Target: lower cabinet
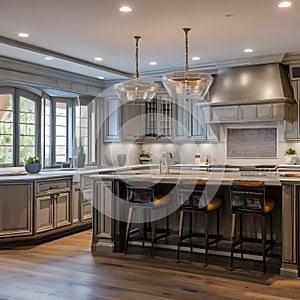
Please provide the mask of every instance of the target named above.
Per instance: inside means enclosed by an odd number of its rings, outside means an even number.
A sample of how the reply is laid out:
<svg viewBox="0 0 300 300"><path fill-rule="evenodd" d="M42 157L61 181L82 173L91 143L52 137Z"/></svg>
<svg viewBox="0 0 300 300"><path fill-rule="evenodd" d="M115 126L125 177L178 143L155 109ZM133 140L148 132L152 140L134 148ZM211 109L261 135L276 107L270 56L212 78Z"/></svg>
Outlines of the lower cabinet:
<svg viewBox="0 0 300 300"><path fill-rule="evenodd" d="M0 186L0 237L9 237L29 235L33 234L32 217L33 195L33 182L17 182L15 181L10 183L1 183Z"/></svg>
<svg viewBox="0 0 300 300"><path fill-rule="evenodd" d="M71 197L72 185L72 181L71 177L69 178L63 178L44 181L37 181L36 184L37 193L36 194L36 220L35 231L37 233L55 229L64 226L72 224ZM43 187L49 187L46 189Z"/></svg>
<svg viewBox="0 0 300 300"><path fill-rule="evenodd" d="M36 232L40 232L50 230L71 224L70 201L70 193L60 193L62 194L49 195L51 196L37 197L36 200Z"/></svg>
<svg viewBox="0 0 300 300"><path fill-rule="evenodd" d="M92 218L92 211L93 191L93 182L90 176L93 174L83 174L80 179L81 193L80 201L81 205L79 206L81 206L80 211L81 209L81 221L85 221L93 219Z"/></svg>

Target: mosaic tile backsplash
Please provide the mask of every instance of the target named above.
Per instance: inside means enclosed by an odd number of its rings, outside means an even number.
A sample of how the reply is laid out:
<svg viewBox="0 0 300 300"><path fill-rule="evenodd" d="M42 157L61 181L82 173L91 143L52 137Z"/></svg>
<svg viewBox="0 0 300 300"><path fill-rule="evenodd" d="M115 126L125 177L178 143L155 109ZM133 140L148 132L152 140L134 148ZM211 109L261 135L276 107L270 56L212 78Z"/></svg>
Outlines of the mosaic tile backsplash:
<svg viewBox="0 0 300 300"><path fill-rule="evenodd" d="M234 128L230 129L228 127L227 132L227 158L273 158L277 157L277 128L252 128L238 129Z"/></svg>

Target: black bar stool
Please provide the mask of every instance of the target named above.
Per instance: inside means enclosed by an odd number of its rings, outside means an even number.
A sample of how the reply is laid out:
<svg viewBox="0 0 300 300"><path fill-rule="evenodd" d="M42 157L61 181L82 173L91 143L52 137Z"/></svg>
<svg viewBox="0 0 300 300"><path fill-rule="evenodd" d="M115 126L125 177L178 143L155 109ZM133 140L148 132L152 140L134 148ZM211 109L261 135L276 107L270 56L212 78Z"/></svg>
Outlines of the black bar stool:
<svg viewBox="0 0 300 300"><path fill-rule="evenodd" d="M177 260L179 260L180 250L181 246L189 246L192 253L192 248L205 248L205 265L207 265L207 260L208 250L211 245L216 244L220 241L221 237L219 230L219 209L223 203L223 199L219 197L209 197L206 186L206 182L202 180L197 180L196 182L192 180L191 184L187 183L182 183L178 185L180 218L179 221L179 230L177 254ZM196 232L193 231L193 213L200 213L204 214L204 233ZM216 234L209 233L209 216L214 213L216 213ZM183 234L184 214L189 213L189 233ZM193 237L204 238L204 244L195 244L192 240ZM184 240L190 240L187 242Z"/></svg>
<svg viewBox="0 0 300 300"><path fill-rule="evenodd" d="M165 238L167 244L167 238L170 234L168 212L168 206L170 199L167 195L156 195L153 184L152 182L136 181L130 181L126 183L127 195L127 199L129 207L125 239L124 253L127 254L129 240L142 241L144 245L144 241L151 241L151 257L153 254L154 244L160 239ZM166 228L156 228L156 219L161 216L166 218ZM135 228L131 228L133 221L137 221L134 223L143 223L143 227L139 226ZM136 234L141 231L143 233L142 237ZM150 239L148 237L148 232L152 233ZM134 212L137 218L133 219Z"/></svg>
<svg viewBox="0 0 300 300"><path fill-rule="evenodd" d="M232 243L231 248L231 261L230 265L233 270L233 260L234 252L240 252L243 259L243 252L245 252L243 248L243 242L261 243L263 249L259 252L255 250L250 252L257 252L262 254L263 258L263 271L265 274L266 268L266 260L267 252L271 251L275 245L275 241L273 240L272 223L272 212L275 206L275 202L274 199L265 199L265 183L261 181L234 180L232 184L231 189L231 194L232 220L231 239ZM244 237L243 230L243 215L248 215L247 214L261 216L261 233L262 237L261 239L255 238ZM270 240L266 240L266 216L270 216ZM235 241L236 227L236 216L239 215L240 225L239 239ZM239 245L240 249L236 249Z"/></svg>

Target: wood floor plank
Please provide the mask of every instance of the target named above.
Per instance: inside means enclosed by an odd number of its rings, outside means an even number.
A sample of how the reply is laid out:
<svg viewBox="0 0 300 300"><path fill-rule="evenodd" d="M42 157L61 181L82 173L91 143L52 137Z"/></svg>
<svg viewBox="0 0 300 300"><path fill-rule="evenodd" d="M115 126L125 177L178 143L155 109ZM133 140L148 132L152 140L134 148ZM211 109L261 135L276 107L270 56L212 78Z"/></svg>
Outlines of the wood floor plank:
<svg viewBox="0 0 300 300"><path fill-rule="evenodd" d="M157 256L153 257L144 254L136 253L125 255L121 253L113 253L100 257L93 257L90 251L91 231L87 231L41 245L0 251L0 300L30 300L34 299L49 300L72 299L76 300L121 299L141 300L156 299L166 300L173 299L233 299L280 300L300 299L300 280L286 279L270 273L266 274L253 270L239 269L230 272L228 266L214 264L210 264L206 267L199 261L184 260L177 262L172 256L168 257Z"/></svg>

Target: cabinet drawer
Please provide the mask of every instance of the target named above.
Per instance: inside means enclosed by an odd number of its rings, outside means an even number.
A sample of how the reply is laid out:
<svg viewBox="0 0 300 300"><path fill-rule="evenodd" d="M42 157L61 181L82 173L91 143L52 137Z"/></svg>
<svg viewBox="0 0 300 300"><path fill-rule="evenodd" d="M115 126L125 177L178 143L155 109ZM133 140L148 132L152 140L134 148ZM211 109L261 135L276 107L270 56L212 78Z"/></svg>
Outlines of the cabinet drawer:
<svg viewBox="0 0 300 300"><path fill-rule="evenodd" d="M69 178L61 178L53 180L42 181L38 181L36 184L36 193L37 195L46 194L52 194L62 191L70 191L71 189L72 179L71 177Z"/></svg>

